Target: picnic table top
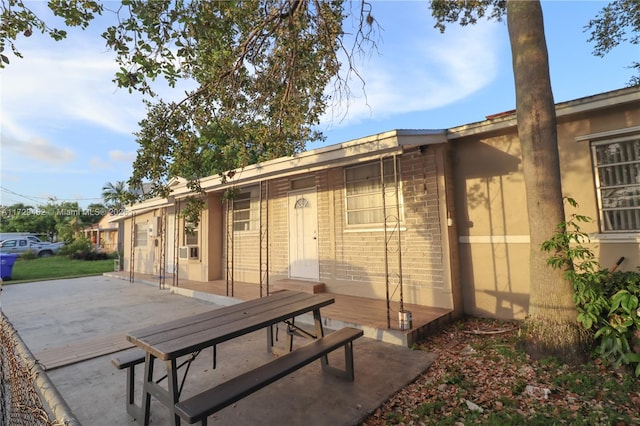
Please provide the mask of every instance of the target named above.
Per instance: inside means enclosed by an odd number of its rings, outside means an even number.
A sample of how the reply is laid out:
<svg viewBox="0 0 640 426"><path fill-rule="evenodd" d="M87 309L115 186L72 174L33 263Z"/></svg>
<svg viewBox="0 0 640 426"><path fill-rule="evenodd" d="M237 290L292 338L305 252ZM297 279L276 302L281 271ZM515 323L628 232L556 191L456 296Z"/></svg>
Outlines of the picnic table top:
<svg viewBox="0 0 640 426"><path fill-rule="evenodd" d="M163 360L171 360L260 329L311 311L318 311L322 307L335 302L331 295L302 293L288 290L283 290L264 297L220 308L168 322L139 329L128 333L127 338L130 342L150 353L157 358Z"/></svg>

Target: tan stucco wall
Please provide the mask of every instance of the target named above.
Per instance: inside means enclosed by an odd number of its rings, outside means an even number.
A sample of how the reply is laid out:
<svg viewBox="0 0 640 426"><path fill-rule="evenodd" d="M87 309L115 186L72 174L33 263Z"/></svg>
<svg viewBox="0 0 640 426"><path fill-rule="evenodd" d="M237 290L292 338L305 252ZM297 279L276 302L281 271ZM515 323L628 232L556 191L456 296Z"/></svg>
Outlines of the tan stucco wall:
<svg viewBox="0 0 640 426"><path fill-rule="evenodd" d="M463 300L466 313L479 316L522 317L528 308L528 297L512 297L517 300L505 300L506 292L517 295L528 294L528 225L526 209L526 196L520 157L521 153L517 135L512 132L502 132L489 137L471 137L453 141L453 172L456 192L457 228L460 239L460 263Z"/></svg>
<svg viewBox="0 0 640 426"><path fill-rule="evenodd" d="M123 230L122 235L123 240L122 249L121 269L124 271L131 271L131 264L130 260L131 252L132 231L131 226L131 219L128 218L121 221L120 224Z"/></svg>
<svg viewBox="0 0 640 426"><path fill-rule="evenodd" d="M204 208L200 216L200 221L198 225L198 237L199 259L178 259L178 269L179 279L186 279L196 281L207 281L223 279L223 267L222 240L224 236L222 225L222 207L221 194L207 194ZM167 209L167 220L176 224L168 227L173 231L167 238L168 245L166 253L172 253L174 248L169 245L174 244L175 234L175 226L177 226L178 243L176 247L184 246L185 242L185 221L181 214L186 202L182 200L175 203L175 206ZM174 209L177 214L175 218Z"/></svg>
<svg viewBox="0 0 640 426"><path fill-rule="evenodd" d="M153 268L155 267L156 249L154 245L154 238L147 233L147 245L139 247L132 247L133 229L132 222L135 224L146 224L151 227L151 222L155 214L154 210L146 213L141 214L130 217L124 221L124 239L125 243L123 247L124 255L124 262L123 269L130 272L132 266L131 261L132 249L134 256L133 269L134 273L155 274L159 273Z"/></svg>
<svg viewBox="0 0 640 426"><path fill-rule="evenodd" d="M452 141L454 152L454 178L456 190L457 225L460 236L460 270L465 312L472 315L505 318L524 318L528 309L529 277L529 250L527 208L521 162L521 154L516 127L494 133L460 138ZM558 132L563 194L576 200L580 204L577 213L593 218L594 222L583 226L584 231L592 234L593 247L603 266L611 267L620 256L627 257L621 269L634 269L640 264L638 235L615 236L598 234L598 211L589 140L575 141L581 136L621 129L640 125L640 105L630 109L628 105L623 108L613 107L593 113L583 113L559 118ZM567 214L575 212L567 207Z"/></svg>
<svg viewBox="0 0 640 426"><path fill-rule="evenodd" d="M222 242L224 237L223 226L223 207L221 194L209 194L206 203L206 216L207 220L203 222L203 257L207 261L204 262L205 272L205 280L218 280L223 278L223 265Z"/></svg>
<svg viewBox="0 0 640 426"><path fill-rule="evenodd" d="M559 127L559 136L563 142L561 154L561 166L563 177L563 190L566 195L572 197L580 204L576 212L591 217L594 222L583 225L583 230L591 235L592 242L591 247L597 255L602 267L612 267L620 257L624 256L625 260L620 266L619 270L636 270L640 264L640 234L600 234L597 199L593 177L593 168L591 158L590 144L588 140L575 140L591 135L640 126L640 102L633 109L628 106L612 108L602 113L595 119L585 115L578 116L574 122L564 123ZM568 214L575 212L571 209L567 209Z"/></svg>
<svg viewBox="0 0 640 426"><path fill-rule="evenodd" d="M156 236L148 235L146 247L134 247L134 273L158 275L160 271L161 245L165 247L165 261L166 273L170 274L175 273L176 251L179 247L184 245L184 218L179 215L184 206L184 202L171 206L152 209L144 213L132 216L123 221L125 243L123 247L124 257L123 269L130 272L132 245L132 220L135 224L146 223L149 228L155 217L167 216L162 223L164 227L162 235ZM198 243L200 254L199 259L177 259L178 264L177 269L179 279L185 279L197 281L208 281L222 278L222 262L221 251L222 247L221 214L222 207L218 196L212 194L207 197L205 210L203 210L199 227L199 239ZM179 232L174 232L177 226Z"/></svg>

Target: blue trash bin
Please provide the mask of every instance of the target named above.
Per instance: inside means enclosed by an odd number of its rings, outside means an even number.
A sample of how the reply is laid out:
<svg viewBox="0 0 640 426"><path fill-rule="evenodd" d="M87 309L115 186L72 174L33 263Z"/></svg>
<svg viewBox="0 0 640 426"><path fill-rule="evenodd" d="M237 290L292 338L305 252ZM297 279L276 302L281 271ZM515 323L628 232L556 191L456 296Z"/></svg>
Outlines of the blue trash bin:
<svg viewBox="0 0 640 426"><path fill-rule="evenodd" d="M12 269L17 258L19 254L12 254L0 253L0 278L3 280L10 280L12 276Z"/></svg>

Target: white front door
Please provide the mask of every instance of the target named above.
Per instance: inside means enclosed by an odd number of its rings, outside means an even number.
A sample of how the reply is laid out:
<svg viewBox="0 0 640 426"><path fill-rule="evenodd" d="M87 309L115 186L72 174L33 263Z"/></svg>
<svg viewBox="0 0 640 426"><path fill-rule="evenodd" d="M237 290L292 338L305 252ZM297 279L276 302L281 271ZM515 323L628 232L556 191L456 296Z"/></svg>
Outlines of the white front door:
<svg viewBox="0 0 640 426"><path fill-rule="evenodd" d="M291 192L288 196L289 222L289 274L291 278L297 278L319 280L319 267L317 237L317 199L315 188L311 188L303 191Z"/></svg>

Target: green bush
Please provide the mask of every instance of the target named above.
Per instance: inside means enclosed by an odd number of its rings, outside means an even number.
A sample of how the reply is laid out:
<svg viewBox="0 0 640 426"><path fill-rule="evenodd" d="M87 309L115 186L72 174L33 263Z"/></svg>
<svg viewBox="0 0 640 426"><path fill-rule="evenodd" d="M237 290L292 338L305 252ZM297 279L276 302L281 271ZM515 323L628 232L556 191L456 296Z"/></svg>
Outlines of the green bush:
<svg viewBox="0 0 640 426"><path fill-rule="evenodd" d="M601 267L591 249L582 245L590 241L588 235L580 230L580 223L590 222L591 218L573 213L568 220L558 225L556 233L547 241L542 244L542 249L553 254L549 257L548 264L553 268L565 270L565 276L573 285L575 291L574 298L578 312L577 321L587 330L593 332L599 355L603 360L612 362L616 367L623 365L635 366L635 375L640 377L640 271L632 272L611 271ZM577 208L577 203L567 197L566 202Z"/></svg>
<svg viewBox="0 0 640 426"><path fill-rule="evenodd" d="M99 260L114 259L118 258L117 252L109 253L103 251L95 250L91 242L88 238L81 236L65 246L60 250L59 254L66 255L75 260Z"/></svg>
<svg viewBox="0 0 640 426"><path fill-rule="evenodd" d="M20 259L25 260L31 260L37 258L36 252L33 250L30 249L20 254Z"/></svg>
<svg viewBox="0 0 640 426"><path fill-rule="evenodd" d="M92 250L92 246L91 242L87 237L81 236L69 243L64 246L59 250L59 254L72 256L78 253L83 253L88 252Z"/></svg>
<svg viewBox="0 0 640 426"><path fill-rule="evenodd" d="M91 242L87 237L82 236L75 239L75 240L61 248L60 254L67 255L72 259L81 260L103 260L107 259L107 254L94 250Z"/></svg>
<svg viewBox="0 0 640 426"><path fill-rule="evenodd" d="M108 260L108 253L95 250L92 250L87 252L77 252L69 256L73 259L93 261L94 260Z"/></svg>

